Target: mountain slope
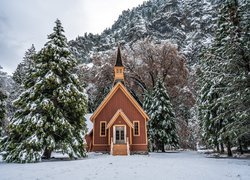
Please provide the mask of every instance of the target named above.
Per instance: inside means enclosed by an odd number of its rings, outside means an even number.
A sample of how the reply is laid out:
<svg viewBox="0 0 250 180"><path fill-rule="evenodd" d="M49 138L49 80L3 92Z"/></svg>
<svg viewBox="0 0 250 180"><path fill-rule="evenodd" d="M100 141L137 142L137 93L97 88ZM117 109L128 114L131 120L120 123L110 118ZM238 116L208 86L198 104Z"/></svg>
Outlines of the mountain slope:
<svg viewBox="0 0 250 180"><path fill-rule="evenodd" d="M194 64L197 60L197 56L202 46L208 45L211 41L213 36L214 26L212 25L216 14L214 8L213 8L217 1L200 0L192 1L194 0L150 0L131 10L123 11L122 13L112 27L105 30L99 35L95 35L91 33L80 36L70 42L71 50L76 57L82 62L91 62L91 55L95 52L107 51L117 46L118 43L122 45L125 44L131 45L135 42L141 39L148 38L154 40L156 43L163 40L168 40L173 43L178 45L181 51L186 55L189 64Z"/></svg>

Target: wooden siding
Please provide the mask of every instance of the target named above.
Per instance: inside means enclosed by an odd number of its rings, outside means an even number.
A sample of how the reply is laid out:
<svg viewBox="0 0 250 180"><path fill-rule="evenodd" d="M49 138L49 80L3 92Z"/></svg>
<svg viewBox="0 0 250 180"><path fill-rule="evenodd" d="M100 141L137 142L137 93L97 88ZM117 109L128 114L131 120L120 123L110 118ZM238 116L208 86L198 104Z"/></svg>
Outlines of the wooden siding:
<svg viewBox="0 0 250 180"><path fill-rule="evenodd" d="M92 128L94 128L94 134L93 132L94 139L94 143L92 144L108 144L108 136L100 137L100 122L102 121L106 121L106 119L101 119L103 120L95 121L94 125L95 124L96 125ZM107 136L109 132L108 131L107 129L106 132Z"/></svg>
<svg viewBox="0 0 250 180"><path fill-rule="evenodd" d="M147 144L146 137L145 121L143 120L136 120L135 118L135 121L139 121L140 122L139 125L139 129L140 135L138 136L133 136L134 133L132 132L133 144ZM135 130L131 130L133 131Z"/></svg>
<svg viewBox="0 0 250 180"><path fill-rule="evenodd" d="M132 122L133 124L133 121L140 121L140 136L133 137L133 144L144 144L146 143L145 126L145 122L144 118L122 91L122 90L118 89L117 91L102 110L95 119L94 122L95 126L94 127L94 144L108 144L108 138L109 136L104 137L100 137L99 135L100 127L100 121L107 121L107 124L108 123L115 113L120 109L121 109ZM110 134L111 136L109 137L112 137L112 130L114 129L109 129L111 130ZM127 134L129 130L129 127L127 127ZM118 123L120 121L119 120L120 116L118 119ZM126 125L125 121L124 124Z"/></svg>
<svg viewBox="0 0 250 180"><path fill-rule="evenodd" d="M148 149L147 145L131 145L130 148L131 152L147 152L148 150Z"/></svg>
<svg viewBox="0 0 250 180"><path fill-rule="evenodd" d="M106 145L98 146L95 145L92 147L92 151L97 152L95 151L106 152L110 152L110 146Z"/></svg>
<svg viewBox="0 0 250 180"><path fill-rule="evenodd" d="M92 133L90 134L85 135L85 138L87 146L87 150L88 152L92 151L93 144L92 143L93 139L92 138L93 134Z"/></svg>

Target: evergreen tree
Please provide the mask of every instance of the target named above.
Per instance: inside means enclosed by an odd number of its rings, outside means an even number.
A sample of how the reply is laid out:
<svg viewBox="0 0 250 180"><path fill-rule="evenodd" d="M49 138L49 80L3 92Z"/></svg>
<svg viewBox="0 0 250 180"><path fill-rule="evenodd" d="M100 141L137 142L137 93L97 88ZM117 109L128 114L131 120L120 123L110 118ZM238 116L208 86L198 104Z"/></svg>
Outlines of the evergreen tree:
<svg viewBox="0 0 250 180"><path fill-rule="evenodd" d="M3 123L6 112L6 108L5 103L6 96L2 91L0 88L0 136L2 135L3 127L4 121Z"/></svg>
<svg viewBox="0 0 250 180"><path fill-rule="evenodd" d="M250 80L250 57L249 53L250 47L250 24L249 26L250 20L250 2L248 1L228 0L226 4L222 7L220 19L222 23L223 33L221 33L219 37L221 45L221 48L217 50L217 54L225 56L226 54L226 61L220 64L223 70L224 75L222 79L226 85L225 94L220 98L220 102L228 109L220 115L226 119L225 126L221 131L222 136L226 141L228 145L228 152L232 143L237 143L241 147L241 140L250 135L250 92L250 88L249 84Z"/></svg>
<svg viewBox="0 0 250 180"><path fill-rule="evenodd" d="M25 80L31 75L32 68L34 65L34 60L36 53L35 47L32 43L31 49L30 47L25 53L25 57L24 55L23 60L22 62L18 64L17 68L13 74L13 78L16 83L20 85L23 84L24 84Z"/></svg>
<svg viewBox="0 0 250 180"><path fill-rule="evenodd" d="M215 9L214 5L212 5L212 3L208 1L198 0L187 0L183 1L183 18L185 21L185 28L186 36L185 43L183 51L184 52L186 57L191 65L198 62L200 58L199 56L201 47L207 47L213 37L212 35L215 29L214 19L215 12L214 8Z"/></svg>
<svg viewBox="0 0 250 180"><path fill-rule="evenodd" d="M144 98L143 104L143 108L147 114L148 113L149 113L150 108L152 103L152 92L149 90L146 91L145 89Z"/></svg>
<svg viewBox="0 0 250 180"><path fill-rule="evenodd" d="M241 147L241 139L249 135L250 103L249 99L250 95L249 80L250 64L249 47L249 1L227 0L221 7L218 18L218 28L216 32L215 40L212 46L205 54L202 66L203 74L200 80L203 81L200 100L201 104L202 124L204 130L204 134L208 134L209 130L216 132L216 135L223 145L224 142L227 146L228 156L232 155L231 149L232 143L238 143ZM214 139L216 137L210 136Z"/></svg>
<svg viewBox="0 0 250 180"><path fill-rule="evenodd" d="M0 90L0 136L2 135L3 131L4 118L6 113L5 102L6 97L4 93Z"/></svg>
<svg viewBox="0 0 250 180"><path fill-rule="evenodd" d="M11 76L10 76L5 72L2 71L2 67L0 65L0 136L3 135L5 135L7 132L6 128L8 124L10 115L12 113L11 110L10 105L12 108L12 103L11 98L14 85L15 84Z"/></svg>
<svg viewBox="0 0 250 180"><path fill-rule="evenodd" d="M25 83L25 90L15 102L18 109L9 126L9 136L2 139L3 148L6 152L2 158L8 162L36 162L41 160L42 156L46 158L50 158L51 152L59 150L63 153L68 154L70 158L84 157L86 155L83 140L86 130L86 125L84 115L87 109L87 103L85 95L76 75L72 74L72 70L76 65L76 61L71 54L68 48L67 39L63 33L64 31L60 21L56 20L56 25L52 34L48 35L48 41L35 58L35 67Z"/></svg>
<svg viewBox="0 0 250 180"><path fill-rule="evenodd" d="M176 129L176 125L174 111L171 103L166 89L162 81L158 80L153 90L151 99L152 100L150 108L147 108L148 105L145 105L148 113L150 117L149 126L149 137L151 141L151 143L155 145L157 149L161 149L163 153L164 151L165 153L164 145L168 145L172 147L178 147L178 139Z"/></svg>
<svg viewBox="0 0 250 180"><path fill-rule="evenodd" d="M149 113L152 101L152 95L150 90L145 90L144 94L143 107L144 110L148 115ZM153 142L154 142L152 138L151 140L151 137L148 133L149 140L148 138L149 148L150 151L154 151L155 146L154 146ZM149 134L149 131L148 132Z"/></svg>
<svg viewBox="0 0 250 180"><path fill-rule="evenodd" d="M4 120L6 113L6 102L5 102L7 97L4 93L0 87L0 137L3 133Z"/></svg>
<svg viewBox="0 0 250 180"><path fill-rule="evenodd" d="M8 115L10 120L14 115L14 111L15 113L16 109L12 102L13 101L18 98L19 95L25 90L24 87L25 81L27 81L31 75L35 65L36 52L35 47L32 43L32 46L26 51L22 61L23 62L19 63L12 77L15 83L13 84L12 91L11 91L9 96L8 97Z"/></svg>
<svg viewBox="0 0 250 180"><path fill-rule="evenodd" d="M211 81L207 79L209 75L207 73L206 76L204 74L202 75L206 77L200 77L199 81L202 87L200 91L199 104L199 118L201 121L201 128L202 132L203 140L209 146L216 147L217 151L220 151L220 145L223 147L223 143L220 141L220 132L222 124L223 119L221 118L219 122L217 119L219 115L218 112L219 109L223 110L223 106L221 104L217 103L219 97L219 93L217 89L218 85L216 87L212 82L208 82L206 81ZM224 148L222 148L221 150L222 152Z"/></svg>
<svg viewBox="0 0 250 180"><path fill-rule="evenodd" d="M0 65L0 138L3 133L4 119L5 119L6 111L6 99L7 97L2 86L3 77L5 77L6 73L5 73L1 71L2 67Z"/></svg>

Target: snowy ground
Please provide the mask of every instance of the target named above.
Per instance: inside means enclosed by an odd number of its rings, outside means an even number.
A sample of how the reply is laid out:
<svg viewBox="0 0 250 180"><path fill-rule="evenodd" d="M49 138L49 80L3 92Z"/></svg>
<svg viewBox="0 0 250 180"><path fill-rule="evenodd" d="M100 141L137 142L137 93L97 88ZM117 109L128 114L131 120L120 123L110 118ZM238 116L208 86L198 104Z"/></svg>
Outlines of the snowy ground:
<svg viewBox="0 0 250 180"><path fill-rule="evenodd" d="M0 180L13 180L17 179L22 180L39 180L43 179L64 180L70 179L75 180L94 180L98 179L105 180L119 179L128 180L138 179L149 180L155 179L156 180L166 179L173 180L250 180L250 160L224 159L205 158L204 155L193 152L181 152L179 153L151 153L149 156L145 155L119 156L115 156L96 154L89 154L89 157L82 160L70 161L54 161L31 164L8 164L0 161Z"/></svg>

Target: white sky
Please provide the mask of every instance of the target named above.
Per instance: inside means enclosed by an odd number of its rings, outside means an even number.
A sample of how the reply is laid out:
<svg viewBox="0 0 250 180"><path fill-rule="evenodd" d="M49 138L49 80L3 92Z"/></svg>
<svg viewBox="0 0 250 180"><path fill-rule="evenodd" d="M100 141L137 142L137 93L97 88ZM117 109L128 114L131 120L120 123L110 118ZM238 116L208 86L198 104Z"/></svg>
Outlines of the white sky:
<svg viewBox="0 0 250 180"><path fill-rule="evenodd" d="M37 52L42 47L47 40L47 35L51 33L54 26L54 23L57 18L61 20L63 26L68 40L75 39L78 35L82 36L85 32L94 33L92 34L101 33L106 28L111 27L114 22L122 12L124 10L130 9L142 3L146 0L0 0L0 64L5 72L11 74L15 71L17 64L21 62L25 52L33 44L35 45Z"/></svg>

